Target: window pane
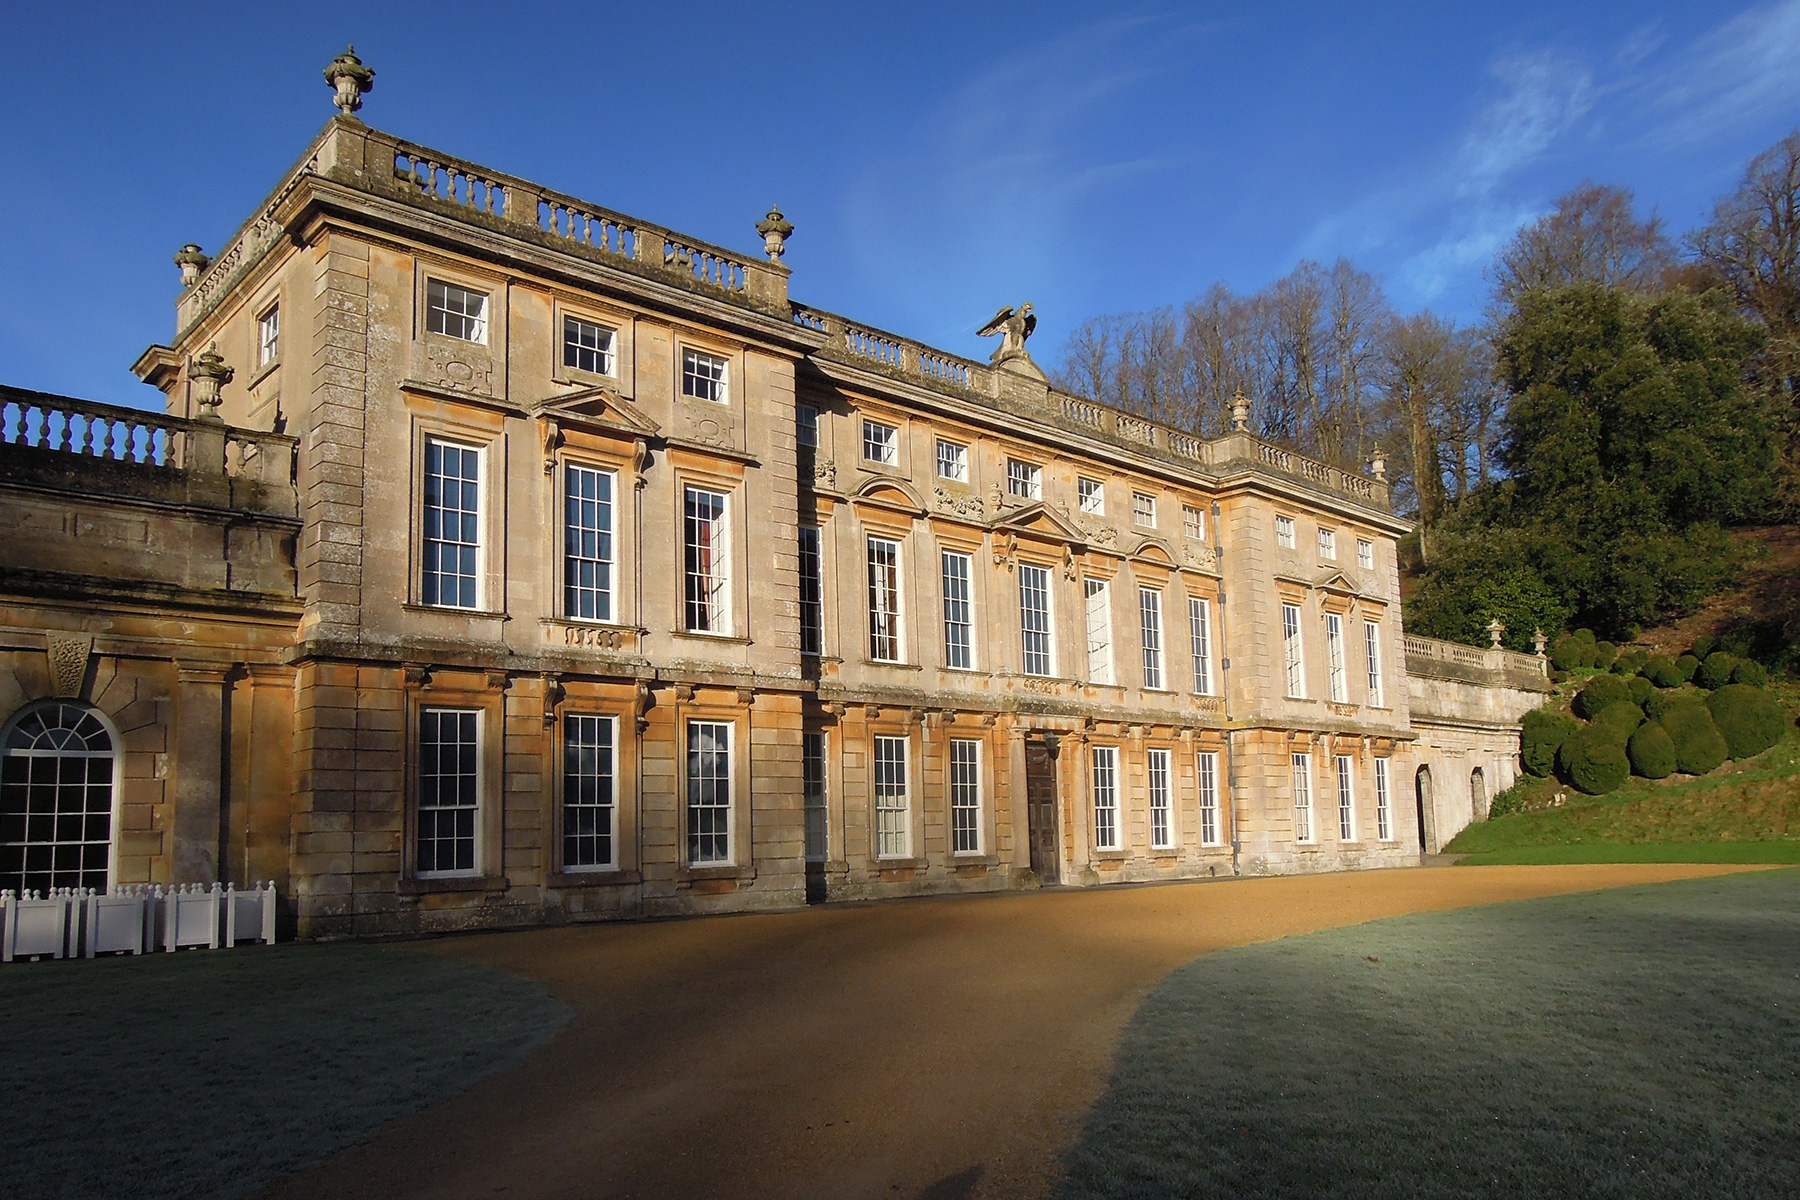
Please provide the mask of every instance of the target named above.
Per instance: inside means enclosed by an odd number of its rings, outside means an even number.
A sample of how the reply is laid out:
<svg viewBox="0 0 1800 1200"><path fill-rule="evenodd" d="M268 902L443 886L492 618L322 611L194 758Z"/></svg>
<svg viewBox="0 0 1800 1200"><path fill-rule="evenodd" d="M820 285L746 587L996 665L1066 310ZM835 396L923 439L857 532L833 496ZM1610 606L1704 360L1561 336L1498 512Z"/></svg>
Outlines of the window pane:
<svg viewBox="0 0 1800 1200"><path fill-rule="evenodd" d="M1095 747L1092 752L1092 783L1094 818L1094 845L1098 850L1115 850L1119 848L1118 802L1116 773L1117 749L1113 747Z"/></svg>
<svg viewBox="0 0 1800 1200"><path fill-rule="evenodd" d="M77 703L49 702L27 712L13 726L0 757L0 889L46 893L52 888L83 887L104 891L109 883L115 753L111 736L87 708Z"/></svg>
<svg viewBox="0 0 1800 1200"><path fill-rule="evenodd" d="M1194 691L1201 695L1212 695L1212 682L1210 646L1210 605L1207 599L1190 598L1190 636Z"/></svg>
<svg viewBox="0 0 1800 1200"><path fill-rule="evenodd" d="M477 342L486 342L486 313L487 295L435 280L427 280L427 331L463 340Z"/></svg>
<svg viewBox="0 0 1800 1200"><path fill-rule="evenodd" d="M1328 657L1328 679L1331 701L1346 704L1348 698L1341 615L1329 612L1326 616L1326 626Z"/></svg>
<svg viewBox="0 0 1800 1200"><path fill-rule="evenodd" d="M1197 795L1199 807L1202 843L1206 845L1220 845L1220 830L1218 818L1217 754L1212 752L1201 752L1197 760Z"/></svg>
<svg viewBox="0 0 1800 1200"><path fill-rule="evenodd" d="M600 325L567 315L564 321L564 366L595 374L614 375L614 331Z"/></svg>
<svg viewBox="0 0 1800 1200"><path fill-rule="evenodd" d="M967 448L963 445L939 440L936 445L937 473L939 477L958 482L968 483Z"/></svg>
<svg viewBox="0 0 1800 1200"><path fill-rule="evenodd" d="M613 473L570 465L565 470L565 616L580 619L610 621L613 616L612 593L613 544Z"/></svg>
<svg viewBox="0 0 1800 1200"><path fill-rule="evenodd" d="M891 466L897 465L897 428L866 419L863 423L863 456L865 460Z"/></svg>
<svg viewBox="0 0 1800 1200"><path fill-rule="evenodd" d="M1295 813L1294 822L1296 840L1300 842L1313 841L1310 766L1310 753L1293 753L1292 758L1292 772Z"/></svg>
<svg viewBox="0 0 1800 1200"><path fill-rule="evenodd" d="M480 715L475 711L427 709L420 712L419 794L417 833L417 870L421 875L458 872L471 873L476 869L476 838L479 789L477 733Z"/></svg>
<svg viewBox="0 0 1800 1200"><path fill-rule="evenodd" d="M908 798L907 739L899 737L877 736L873 739L874 796L877 824L877 857L908 857L910 853L910 814Z"/></svg>
<svg viewBox="0 0 1800 1200"><path fill-rule="evenodd" d="M423 556L422 599L425 604L467 608L478 608L477 567L479 544L479 450L433 439L427 441L423 504Z"/></svg>
<svg viewBox="0 0 1800 1200"><path fill-rule="evenodd" d="M1287 694L1291 697L1302 698L1306 696L1300 624L1300 610L1298 606L1284 604L1282 608L1284 652L1286 671Z"/></svg>
<svg viewBox="0 0 1800 1200"><path fill-rule="evenodd" d="M900 662L900 618L899 543L888 539L869 537L867 545L870 654L875 661Z"/></svg>
<svg viewBox="0 0 1800 1200"><path fill-rule="evenodd" d="M820 531L817 527L803 526L799 528L799 576L801 653L818 655L822 653L823 604L823 580Z"/></svg>
<svg viewBox="0 0 1800 1200"><path fill-rule="evenodd" d="M1022 669L1027 675L1048 676L1052 674L1049 584L1050 573L1047 568L1021 564L1017 569L1019 584L1023 653Z"/></svg>
<svg viewBox="0 0 1800 1200"><path fill-rule="evenodd" d="M683 349L682 395L724 404L728 401L727 382L727 363L725 359L691 349Z"/></svg>
<svg viewBox="0 0 1800 1200"><path fill-rule="evenodd" d="M688 860L694 864L731 862L731 726L726 723L690 722L688 728L687 796L688 802Z"/></svg>
<svg viewBox="0 0 1800 1200"><path fill-rule="evenodd" d="M1338 794L1339 828L1340 840L1346 842L1357 841L1355 827L1353 768L1355 760L1348 756L1336 756L1334 761Z"/></svg>
<svg viewBox="0 0 1800 1200"><path fill-rule="evenodd" d="M1151 827L1151 843L1153 848L1168 849L1174 846L1174 829L1171 805L1170 765L1171 761L1170 750L1152 749L1147 754L1147 778Z"/></svg>
<svg viewBox="0 0 1800 1200"><path fill-rule="evenodd" d="M803 797L805 820L805 855L808 861L824 861L828 853L827 798L826 783L826 734L822 732L803 733Z"/></svg>
<svg viewBox="0 0 1800 1200"><path fill-rule="evenodd" d="M614 777L614 719L604 716L572 715L565 717L563 832L563 868L577 870L614 866L615 824Z"/></svg>
<svg viewBox="0 0 1800 1200"><path fill-rule="evenodd" d="M1086 618L1089 680L1096 683L1112 684L1112 663L1109 588L1107 581L1087 578L1084 583Z"/></svg>
<svg viewBox="0 0 1800 1200"><path fill-rule="evenodd" d="M1148 689L1161 689L1163 685L1161 593L1150 589L1140 589L1141 646L1143 659L1144 687Z"/></svg>
<svg viewBox="0 0 1800 1200"><path fill-rule="evenodd" d="M685 493L685 568L687 629L695 632L726 633L730 632L729 597L728 527L726 516L726 496L690 487Z"/></svg>
<svg viewBox="0 0 1800 1200"><path fill-rule="evenodd" d="M946 550L942 555L942 577L945 649L945 666L968 670L973 667L971 586L972 564L971 556Z"/></svg>
<svg viewBox="0 0 1800 1200"><path fill-rule="evenodd" d="M950 744L950 794L953 848L954 853L978 853L981 849L980 826L981 806L980 741L953 739Z"/></svg>

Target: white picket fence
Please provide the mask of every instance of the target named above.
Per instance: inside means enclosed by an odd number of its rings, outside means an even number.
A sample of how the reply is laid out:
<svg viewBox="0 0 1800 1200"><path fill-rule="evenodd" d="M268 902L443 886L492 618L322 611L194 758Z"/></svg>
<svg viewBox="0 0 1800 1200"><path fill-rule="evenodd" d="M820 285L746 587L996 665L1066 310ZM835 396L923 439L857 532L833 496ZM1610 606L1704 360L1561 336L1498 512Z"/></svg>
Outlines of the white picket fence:
<svg viewBox="0 0 1800 1200"><path fill-rule="evenodd" d="M231 885L128 886L101 893L93 889L59 888L42 897L30 889L20 895L0 890L0 963L22 958L93 957L97 954L171 951L188 947L228 948L244 941L274 943L277 893L273 881L240 891Z"/></svg>

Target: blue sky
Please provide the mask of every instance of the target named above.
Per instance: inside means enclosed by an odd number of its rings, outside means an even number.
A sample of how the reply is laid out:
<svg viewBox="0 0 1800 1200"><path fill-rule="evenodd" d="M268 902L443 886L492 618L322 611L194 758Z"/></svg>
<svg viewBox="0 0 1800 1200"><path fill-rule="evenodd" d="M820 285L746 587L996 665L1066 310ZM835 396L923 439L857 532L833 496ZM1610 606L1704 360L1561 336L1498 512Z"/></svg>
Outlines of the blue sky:
<svg viewBox="0 0 1800 1200"><path fill-rule="evenodd" d="M798 227L789 252L795 298L976 357L990 348L972 330L1001 305L1031 299L1043 320L1032 348L1050 362L1071 326L1088 316L1182 302L1217 281L1253 291L1305 259L1345 256L1381 275L1396 305L1474 318L1486 293L1481 271L1511 231L1583 178L1631 187L1677 231L1699 221L1754 154L1800 124L1800 4L1516 3L1478 5L1009 4L501 5L15 5L8 17L10 119L0 139L9 178L0 192L0 382L143 406L160 399L126 370L145 345L171 338L177 273L169 257L186 240L215 250L268 191L332 111L320 70L350 40L379 76L362 115L378 128L730 247L755 249L754 221L776 200Z"/></svg>

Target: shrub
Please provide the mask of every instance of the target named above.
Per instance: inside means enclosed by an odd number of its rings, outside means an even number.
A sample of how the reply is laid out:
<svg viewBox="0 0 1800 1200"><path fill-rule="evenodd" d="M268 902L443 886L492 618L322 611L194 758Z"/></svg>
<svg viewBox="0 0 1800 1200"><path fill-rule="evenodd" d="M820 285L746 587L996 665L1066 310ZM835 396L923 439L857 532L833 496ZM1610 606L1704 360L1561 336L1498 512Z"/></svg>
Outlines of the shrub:
<svg viewBox="0 0 1800 1200"><path fill-rule="evenodd" d="M1564 740L1578 728L1577 722L1569 717L1546 708L1541 708L1525 714L1522 722L1521 755L1525 768L1530 774L1541 777L1550 775L1554 769L1557 749Z"/></svg>
<svg viewBox="0 0 1800 1200"><path fill-rule="evenodd" d="M1627 745L1627 757L1633 774L1650 779L1662 779L1673 773L1677 765L1677 753L1675 743L1666 730L1657 722L1645 722L1631 736Z"/></svg>
<svg viewBox="0 0 1800 1200"><path fill-rule="evenodd" d="M1739 661L1725 651L1715 651L1703 660L1694 675L1694 682L1704 689L1713 690L1723 687L1730 682L1733 670Z"/></svg>
<svg viewBox="0 0 1800 1200"><path fill-rule="evenodd" d="M1744 659L1736 664L1731 674L1730 683L1760 688L1766 685L1768 677L1767 671L1760 663Z"/></svg>
<svg viewBox="0 0 1800 1200"><path fill-rule="evenodd" d="M1648 679L1634 675L1626 681L1630 697L1633 701L1641 706L1646 705L1652 697L1658 694L1656 687Z"/></svg>
<svg viewBox="0 0 1800 1200"><path fill-rule="evenodd" d="M1593 646L1571 635L1559 640L1553 648L1550 656L1552 665L1559 671L1568 671L1591 666Z"/></svg>
<svg viewBox="0 0 1800 1200"><path fill-rule="evenodd" d="M1679 671L1683 682L1692 681L1700 665L1700 660L1691 654L1684 654L1675 659L1675 665Z"/></svg>
<svg viewBox="0 0 1800 1200"><path fill-rule="evenodd" d="M1678 769L1687 774L1704 775L1717 768L1730 756L1729 745L1715 724L1707 705L1696 698L1685 698L1669 707L1660 721L1675 743Z"/></svg>
<svg viewBox="0 0 1800 1200"><path fill-rule="evenodd" d="M1767 692L1746 684L1727 684L1707 699L1707 706L1734 759L1742 759L1756 755L1776 744L1786 731L1787 718L1778 703Z"/></svg>
<svg viewBox="0 0 1800 1200"><path fill-rule="evenodd" d="M1599 795L1613 791L1629 777L1630 768L1623 741L1613 736L1613 731L1603 726L1590 726L1572 733L1562 744L1557 753L1557 768L1564 779L1585 793Z"/></svg>
<svg viewBox="0 0 1800 1200"><path fill-rule="evenodd" d="M1601 675L1593 678L1574 698L1572 707L1576 715L1585 719L1592 720L1604 709L1617 702L1630 700L1631 695L1628 685L1618 677L1610 675Z"/></svg>
<svg viewBox="0 0 1800 1200"><path fill-rule="evenodd" d="M1704 661L1712 653L1719 648L1719 639L1710 635L1701 635L1695 639L1690 651L1695 656Z"/></svg>
<svg viewBox="0 0 1800 1200"><path fill-rule="evenodd" d="M1527 798L1525 781L1521 781L1503 790L1493 797L1489 807L1488 819L1494 819L1525 811L1525 803Z"/></svg>
<svg viewBox="0 0 1800 1200"><path fill-rule="evenodd" d="M1593 722L1595 726L1605 727L1615 731L1618 738L1622 741L1644 721L1644 714L1641 708L1627 698L1609 704L1598 713Z"/></svg>
<svg viewBox="0 0 1800 1200"><path fill-rule="evenodd" d="M1593 666L1602 670L1609 670L1617 658L1617 649L1611 642L1601 641L1596 643Z"/></svg>
<svg viewBox="0 0 1800 1200"><path fill-rule="evenodd" d="M1665 656L1653 656L1645 664L1640 672L1643 677L1649 679L1657 688L1670 688L1677 687L1686 680L1673 660Z"/></svg>

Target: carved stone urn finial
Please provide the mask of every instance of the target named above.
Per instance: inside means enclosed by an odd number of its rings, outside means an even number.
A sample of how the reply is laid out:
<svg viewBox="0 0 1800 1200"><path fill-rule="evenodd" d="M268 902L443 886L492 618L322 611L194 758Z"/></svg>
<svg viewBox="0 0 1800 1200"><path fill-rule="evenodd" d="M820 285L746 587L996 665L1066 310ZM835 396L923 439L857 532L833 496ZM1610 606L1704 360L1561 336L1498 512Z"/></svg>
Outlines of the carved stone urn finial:
<svg viewBox="0 0 1800 1200"><path fill-rule="evenodd" d="M217 411L221 401L220 389L234 377L235 371L225 363L213 345L196 357L187 374L194 385L194 399L200 410L197 420L222 421Z"/></svg>
<svg viewBox="0 0 1800 1200"><path fill-rule="evenodd" d="M1378 481L1386 481L1386 466L1385 453L1378 447L1370 460L1369 467L1371 475Z"/></svg>
<svg viewBox="0 0 1800 1200"><path fill-rule="evenodd" d="M187 243L173 258L174 263L180 268L183 288L191 288L199 279L201 274L210 264L211 258L203 252L197 244Z"/></svg>
<svg viewBox="0 0 1800 1200"><path fill-rule="evenodd" d="M334 103L346 116L361 109L363 95L372 90L375 73L356 56L352 44L324 69L325 81L335 89Z"/></svg>
<svg viewBox="0 0 1800 1200"><path fill-rule="evenodd" d="M756 226L756 232L764 238L766 253L771 261L778 261L785 252L785 240L794 233L795 226L785 218L777 206L772 205L768 214Z"/></svg>
<svg viewBox="0 0 1800 1200"><path fill-rule="evenodd" d="M1251 406L1249 401L1244 395L1241 389L1237 389L1234 394L1230 408L1233 431L1248 432Z"/></svg>
<svg viewBox="0 0 1800 1200"><path fill-rule="evenodd" d="M1496 617L1486 627L1492 643L1493 648L1497 649L1501 648L1507 626Z"/></svg>
<svg viewBox="0 0 1800 1200"><path fill-rule="evenodd" d="M1535 653L1540 658L1545 658L1549 639L1539 626L1535 631L1532 639Z"/></svg>

